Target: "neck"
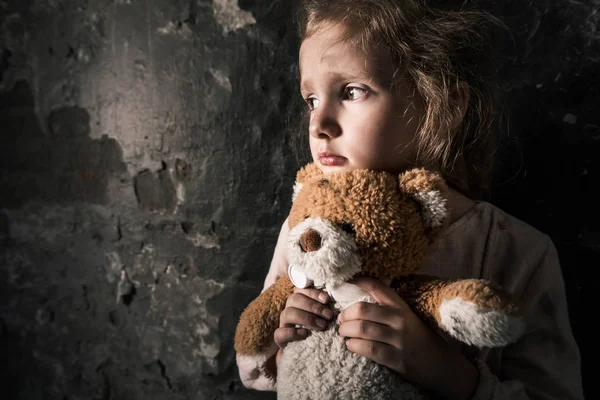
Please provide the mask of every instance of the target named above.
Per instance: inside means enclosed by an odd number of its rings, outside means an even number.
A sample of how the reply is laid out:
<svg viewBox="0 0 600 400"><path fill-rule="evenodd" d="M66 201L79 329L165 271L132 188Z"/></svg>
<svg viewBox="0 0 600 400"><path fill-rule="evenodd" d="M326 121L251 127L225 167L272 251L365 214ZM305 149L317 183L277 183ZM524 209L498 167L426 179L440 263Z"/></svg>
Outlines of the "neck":
<svg viewBox="0 0 600 400"><path fill-rule="evenodd" d="M449 214L445 224L446 227L450 225L467 213L475 204L475 201L464 195L452 188L448 187L448 189L444 193L447 199L447 205Z"/></svg>

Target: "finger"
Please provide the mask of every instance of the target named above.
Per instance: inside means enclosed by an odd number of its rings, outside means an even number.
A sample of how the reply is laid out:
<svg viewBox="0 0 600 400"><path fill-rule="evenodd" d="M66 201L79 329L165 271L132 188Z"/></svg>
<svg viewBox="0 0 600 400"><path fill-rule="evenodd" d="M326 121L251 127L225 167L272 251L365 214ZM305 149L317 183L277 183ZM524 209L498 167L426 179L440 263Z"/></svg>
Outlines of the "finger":
<svg viewBox="0 0 600 400"><path fill-rule="evenodd" d="M280 327L295 327L298 325L315 330L323 330L329 326L329 322L324 319L319 317L312 313L296 308L289 307L284 309L280 316Z"/></svg>
<svg viewBox="0 0 600 400"><path fill-rule="evenodd" d="M283 352L281 348L280 348L277 353L276 356L276 366L278 367L280 362L281 356L282 358Z"/></svg>
<svg viewBox="0 0 600 400"><path fill-rule="evenodd" d="M304 328L299 328L285 327L276 329L274 335L274 341L279 348L282 349L289 343L295 341L299 341L305 339L308 335L308 330Z"/></svg>
<svg viewBox="0 0 600 400"><path fill-rule="evenodd" d="M397 330L400 330L404 328L404 321L397 308L393 308L388 306L383 306L378 304L363 302L357 302L345 309L339 314L338 321L340 323L344 323L348 321L359 320L365 320L389 326Z"/></svg>
<svg viewBox="0 0 600 400"><path fill-rule="evenodd" d="M360 277L354 279L351 283L355 284L372 296L379 304L397 308L407 307L406 302L390 287L380 280L368 277Z"/></svg>
<svg viewBox="0 0 600 400"><path fill-rule="evenodd" d="M349 321L344 323L339 326L338 331L339 335L345 337L363 339L384 343L394 347L399 348L401 345L397 332L389 326L370 321L360 320L353 321Z"/></svg>
<svg viewBox="0 0 600 400"><path fill-rule="evenodd" d="M374 361L379 364L386 366L396 371L402 371L402 364L401 352L397 349L387 344L375 341L356 338L352 338L345 341L348 350L356 354L361 355Z"/></svg>
<svg viewBox="0 0 600 400"><path fill-rule="evenodd" d="M306 288L302 289L298 288L295 288L294 292L296 293L300 293L306 296L322 303L323 304L327 304L329 301L329 297L327 293L321 290L312 288Z"/></svg>
<svg viewBox="0 0 600 400"><path fill-rule="evenodd" d="M293 293L288 299L286 303L286 308L290 307L300 309L311 313L324 318L328 320L332 319L333 315L333 311L327 306L302 293Z"/></svg>

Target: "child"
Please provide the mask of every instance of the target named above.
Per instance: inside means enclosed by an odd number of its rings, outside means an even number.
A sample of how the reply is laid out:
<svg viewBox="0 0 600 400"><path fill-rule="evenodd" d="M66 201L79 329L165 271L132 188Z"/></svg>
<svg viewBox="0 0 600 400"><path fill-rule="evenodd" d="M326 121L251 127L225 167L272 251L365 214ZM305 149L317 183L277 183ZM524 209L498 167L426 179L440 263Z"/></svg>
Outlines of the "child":
<svg viewBox="0 0 600 400"><path fill-rule="evenodd" d="M528 329L521 339L504 349L480 350L462 346L430 330L391 288L374 279L360 278L354 282L373 296L379 304L355 303L339 315L339 334L347 338L347 349L389 367L413 383L437 396L453 399L583 399L579 353L569 325L563 280L556 252L550 238L490 204L471 199L478 189L483 188L496 142L490 125L494 117L491 95L479 70L474 69L482 60L482 27L492 18L481 12L436 10L426 5L426 0L304 0L301 7L300 30L302 42L299 57L301 88L309 113L308 137L313 160L326 173L366 168L398 173L418 165L439 171L448 182L450 217L432 248L421 273L454 278L481 278L500 284L515 295L527 314ZM327 293L314 289L297 289L287 302L273 339L280 349L276 360L271 359L266 371L251 370L240 362L238 366L245 385L256 389L275 390L276 361L288 342L304 339L310 332L298 326L322 331L332 319ZM288 230L287 221L283 224L264 288L288 271L284 250Z"/></svg>

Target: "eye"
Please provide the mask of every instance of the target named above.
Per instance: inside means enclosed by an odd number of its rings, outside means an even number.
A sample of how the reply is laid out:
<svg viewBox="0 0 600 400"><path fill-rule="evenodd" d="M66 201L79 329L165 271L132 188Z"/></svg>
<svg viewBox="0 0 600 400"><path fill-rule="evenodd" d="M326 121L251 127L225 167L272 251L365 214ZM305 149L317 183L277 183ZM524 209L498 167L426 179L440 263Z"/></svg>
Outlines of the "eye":
<svg viewBox="0 0 600 400"><path fill-rule="evenodd" d="M355 231L351 223L345 222L340 225L340 228L347 233L351 234L351 235L355 236Z"/></svg>
<svg viewBox="0 0 600 400"><path fill-rule="evenodd" d="M344 90L344 98L353 101L362 99L366 97L368 93L369 92L365 89L359 87L353 86L347 86Z"/></svg>
<svg viewBox="0 0 600 400"><path fill-rule="evenodd" d="M309 97L305 99L305 102L309 110L312 111L318 108L319 104L319 100L317 98L313 97Z"/></svg>

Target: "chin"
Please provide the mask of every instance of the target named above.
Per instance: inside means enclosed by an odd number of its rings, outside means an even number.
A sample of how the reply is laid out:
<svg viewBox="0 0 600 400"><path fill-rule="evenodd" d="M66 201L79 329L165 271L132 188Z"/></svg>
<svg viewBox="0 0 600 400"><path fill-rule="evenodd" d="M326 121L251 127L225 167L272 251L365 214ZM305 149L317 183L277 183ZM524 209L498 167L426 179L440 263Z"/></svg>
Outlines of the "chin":
<svg viewBox="0 0 600 400"><path fill-rule="evenodd" d="M317 164L319 168L324 174L335 173L347 172L355 169L357 169L347 165L341 166L324 166L319 163L317 163Z"/></svg>

